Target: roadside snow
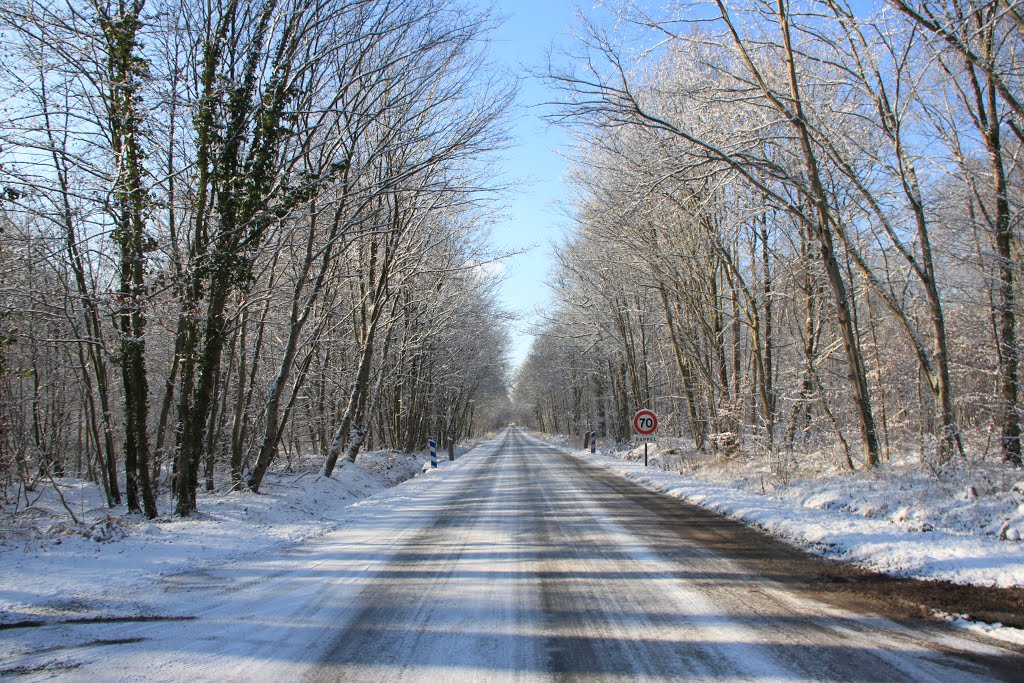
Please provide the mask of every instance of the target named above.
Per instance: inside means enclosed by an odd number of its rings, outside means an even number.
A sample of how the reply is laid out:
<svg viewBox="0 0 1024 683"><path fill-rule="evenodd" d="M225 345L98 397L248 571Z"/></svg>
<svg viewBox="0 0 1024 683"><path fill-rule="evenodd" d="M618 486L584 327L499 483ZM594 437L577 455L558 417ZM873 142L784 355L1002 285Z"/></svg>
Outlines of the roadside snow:
<svg viewBox="0 0 1024 683"><path fill-rule="evenodd" d="M261 494L202 494L199 515L183 521L168 515L150 523L137 517L117 518L110 524L124 532L112 534L110 541L95 541L78 535L55 538L40 531L33 539L23 539L25 523L7 530L0 552L0 675L27 680L119 680L171 681L190 680L297 680L330 644L338 625L351 617L352 598L398 549L397 541L432 521L429 512L466 485L481 463L478 457L439 461L437 470L421 469L429 456L375 453L338 469L330 480L315 474L279 474L266 482ZM37 491L31 510L43 522L46 515L68 516L56 495ZM103 508L88 510L88 487L76 491L69 480L62 488L66 499L96 521L103 521ZM497 442L474 449L484 456Z"/></svg>
<svg viewBox="0 0 1024 683"><path fill-rule="evenodd" d="M70 618L87 619L113 611L122 615L167 614L174 606L154 604L153 598L157 593L140 587L168 576L195 572L236 558L259 555L338 528L350 519L350 506L418 474L429 454L408 455L382 451L362 454L356 462L339 468L331 479L319 476L315 469L320 462L296 463L299 473L274 472L267 475L260 493L200 493L197 515L184 519L173 515L172 500L160 500L162 515L152 522L138 515L113 514L106 508L101 489L95 484L69 479L55 480L68 506L81 523L75 525L52 484L41 482L32 493L18 492L18 515L11 513L15 503L5 506L0 524L0 624Z"/></svg>
<svg viewBox="0 0 1024 683"><path fill-rule="evenodd" d="M792 544L823 555L896 576L950 581L955 583L1002 587L1024 586L1024 547L1019 540L1024 534L1024 485L1013 481L1011 468L977 465L940 478L907 463L886 466L880 473L838 473L833 476L768 482L755 466L731 467L729 472L744 469L744 474L728 474L722 468L690 465L687 473L669 471L688 467L675 450L661 454L656 446L650 446L650 466L643 465L643 448L615 453L603 450L596 455L566 447L562 438L565 451L658 492L686 500L761 529Z"/></svg>
<svg viewBox="0 0 1024 683"><path fill-rule="evenodd" d="M559 445L567 453L652 490L696 504L755 527L807 551L899 577L940 580L961 584L1003 587L1024 587L1024 481L1018 480L1019 471L999 463L955 463L943 474L928 471L912 460L887 464L875 473L852 473L837 470L830 475L800 478L800 472L773 471L770 463L748 463L742 467L717 465L674 444L649 445L648 467L644 465L643 446L624 451L602 448L594 454L571 447L568 437L548 434L543 438ZM938 615L955 627L1024 646L1024 630L964 619L958 615Z"/></svg>

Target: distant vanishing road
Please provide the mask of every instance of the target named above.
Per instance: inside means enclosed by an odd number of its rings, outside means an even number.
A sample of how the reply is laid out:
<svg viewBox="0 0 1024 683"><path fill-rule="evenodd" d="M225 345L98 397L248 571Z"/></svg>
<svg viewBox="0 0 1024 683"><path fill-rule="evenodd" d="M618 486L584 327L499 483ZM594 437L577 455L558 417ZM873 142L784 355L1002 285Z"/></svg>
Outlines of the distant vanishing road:
<svg viewBox="0 0 1024 683"><path fill-rule="evenodd" d="M347 620L332 637L326 660L306 673L309 681L671 680L842 681L915 681L1024 680L1024 659L1010 651L928 621L893 621L854 599L816 592L813 565L787 549L731 522L646 490L584 464L511 428L501 445L435 510L422 510L435 521L401 541L389 562L355 597Z"/></svg>

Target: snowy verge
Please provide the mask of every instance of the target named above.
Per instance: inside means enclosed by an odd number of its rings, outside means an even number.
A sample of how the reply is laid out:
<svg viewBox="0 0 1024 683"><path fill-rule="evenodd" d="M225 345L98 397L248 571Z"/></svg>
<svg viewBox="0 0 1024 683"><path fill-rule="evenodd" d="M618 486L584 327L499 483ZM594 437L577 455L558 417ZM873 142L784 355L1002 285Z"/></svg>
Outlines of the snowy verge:
<svg viewBox="0 0 1024 683"><path fill-rule="evenodd" d="M568 436L546 435L540 438L568 454L659 493L687 501L762 530L779 539L810 552L899 577L948 581L959 584L1001 587L1024 587L1024 550L1017 534L1007 534L1007 529L1019 529L1024 505L1015 499L1024 489L1019 483L998 487L996 498L1010 498L1000 504L976 502L975 485L961 483L974 496L951 495L935 481L923 481L918 472L898 471L888 477L842 475L786 482L786 486L766 487L761 476L734 477L729 485L663 469L684 464L675 449L663 454L652 447L648 466L643 465L643 448L595 453L572 448ZM936 614L952 626L1018 645L1024 645L1024 630L969 620L960 615ZM765 493L748 490L757 479ZM974 516L962 512L974 503ZM699 467L700 474L717 476ZM940 522L952 528L935 529ZM992 533L997 524L1001 533Z"/></svg>
<svg viewBox="0 0 1024 683"><path fill-rule="evenodd" d="M690 502L761 529L792 544L812 552L896 576L949 581L954 583L1001 587L1024 587L1024 548L1020 542L984 532L993 524L979 523L974 531L965 524L955 529L939 529L922 519L926 508L931 519L949 518L949 508L961 508L966 501L938 490L936 497L917 506L908 493L907 477L876 477L858 480L850 474L822 481L794 482L763 494L666 470L653 465L646 468L633 452L591 454L566 446L564 440L549 439L562 442L559 447L567 453L656 491ZM939 510L936 498L945 497L945 509ZM883 510L891 510L891 514L879 516Z"/></svg>
<svg viewBox="0 0 1024 683"><path fill-rule="evenodd" d="M438 470L429 471L429 453L407 454L378 451L362 454L354 464L341 465L329 479L318 474L313 463L294 463L299 472L269 472L259 493L199 493L198 512L187 519L173 516L171 499L160 500L162 515L153 521L107 509L97 485L73 479L56 479L64 503L49 483L29 493L19 492L16 515L7 505L0 523L0 626L34 621L83 620L113 615L170 615L191 607L159 598L165 592L149 590L151 584L179 574L196 572L235 560L272 554L298 542L346 527L357 516L353 511L374 499L400 495L391 488L416 476L427 467L427 475L440 473L460 463L440 459ZM65 504L81 523L75 525Z"/></svg>

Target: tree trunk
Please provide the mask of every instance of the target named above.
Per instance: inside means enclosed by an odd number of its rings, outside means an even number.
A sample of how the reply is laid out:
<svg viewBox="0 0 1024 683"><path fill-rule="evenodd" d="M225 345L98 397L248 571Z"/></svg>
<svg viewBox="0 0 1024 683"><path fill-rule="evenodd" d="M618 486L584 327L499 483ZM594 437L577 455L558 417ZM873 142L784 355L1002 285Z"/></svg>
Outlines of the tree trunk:
<svg viewBox="0 0 1024 683"><path fill-rule="evenodd" d="M117 16L108 16L102 6L97 6L107 49L108 121L113 154L118 161L113 191L116 212L113 238L119 249L120 307L118 318L121 337L121 365L125 396L125 464L128 511L141 512L144 506L146 517L154 518L158 513L150 479L149 463L148 408L149 395L145 359L145 276L146 254L152 247L145 232L149 200L144 184L142 137L143 109L138 90L142 79L146 77L138 51L137 34L141 27L142 2L134 2L129 10L123 7Z"/></svg>
<svg viewBox="0 0 1024 683"><path fill-rule="evenodd" d="M672 310L665 287L663 283L659 288L668 329L676 363L685 397L687 406L691 434L694 439L695 446L699 451L704 448L706 437L706 429L700 418L693 394L691 375L676 330Z"/></svg>
<svg viewBox="0 0 1024 683"><path fill-rule="evenodd" d="M360 360L356 377L351 390L344 415L337 429L332 436L331 444L321 475L327 477L331 476L341 453L344 438L349 432L353 432L349 440L362 442L362 434L357 434L358 427L353 431L353 425L359 408L369 390L369 375L372 363L374 338L378 321L381 314L382 305L375 303L370 314L370 322L360 356Z"/></svg>
<svg viewBox="0 0 1024 683"><path fill-rule="evenodd" d="M818 164L812 145L802 105L802 97L797 76L794 54L790 37L790 26L786 0L778 0L777 6L779 25L782 32L792 108L791 122L797 131L810 189L810 195L817 217L817 225L812 226L820 244L822 261L834 298L838 324L846 355L854 406L858 416L867 468L873 468L879 464L879 448L866 377L866 371L854 328L850 303L841 269L835 255L832 232L834 222L820 177ZM784 112L789 112L779 105Z"/></svg>
<svg viewBox="0 0 1024 683"><path fill-rule="evenodd" d="M996 208L995 217L995 243L998 262L997 306L999 323L998 338L1002 407L1000 416L1002 457L1008 462L1019 467L1024 465L1022 457L1018 388L1019 378L1019 353L1016 333L1014 275L1014 263L1012 250L1013 234L1011 215L996 105L996 91L991 85L988 89L990 122L985 138L990 160Z"/></svg>

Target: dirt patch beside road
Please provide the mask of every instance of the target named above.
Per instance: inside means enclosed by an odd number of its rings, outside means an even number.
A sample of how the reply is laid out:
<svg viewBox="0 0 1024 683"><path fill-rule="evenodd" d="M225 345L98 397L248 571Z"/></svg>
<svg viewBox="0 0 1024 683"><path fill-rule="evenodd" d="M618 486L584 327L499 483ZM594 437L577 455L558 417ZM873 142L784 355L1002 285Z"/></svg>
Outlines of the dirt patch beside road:
<svg viewBox="0 0 1024 683"><path fill-rule="evenodd" d="M867 595L882 601L901 614L924 618L936 618L938 613L956 615L970 620L994 623L1024 629L1024 589L961 585L941 581L905 579L876 573L848 565L832 562L821 570L819 582L831 585L831 590L840 594Z"/></svg>

